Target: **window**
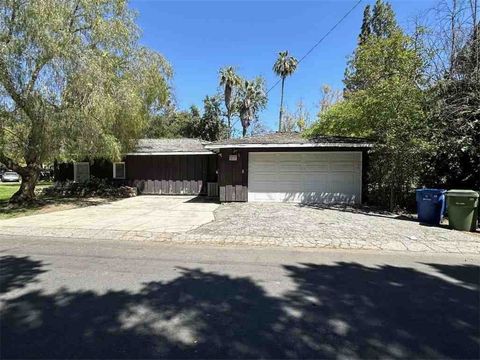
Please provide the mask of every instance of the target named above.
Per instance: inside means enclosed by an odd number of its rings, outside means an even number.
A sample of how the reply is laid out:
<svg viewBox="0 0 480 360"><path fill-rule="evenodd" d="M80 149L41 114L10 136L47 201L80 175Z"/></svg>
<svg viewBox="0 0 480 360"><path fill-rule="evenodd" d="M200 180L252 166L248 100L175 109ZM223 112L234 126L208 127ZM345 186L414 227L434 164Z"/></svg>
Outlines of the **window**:
<svg viewBox="0 0 480 360"><path fill-rule="evenodd" d="M125 163L123 162L116 162L118 163L113 163L113 179L125 179L126 175Z"/></svg>
<svg viewBox="0 0 480 360"><path fill-rule="evenodd" d="M84 182L89 180L90 178L90 163L88 162L75 162L74 165L74 182Z"/></svg>

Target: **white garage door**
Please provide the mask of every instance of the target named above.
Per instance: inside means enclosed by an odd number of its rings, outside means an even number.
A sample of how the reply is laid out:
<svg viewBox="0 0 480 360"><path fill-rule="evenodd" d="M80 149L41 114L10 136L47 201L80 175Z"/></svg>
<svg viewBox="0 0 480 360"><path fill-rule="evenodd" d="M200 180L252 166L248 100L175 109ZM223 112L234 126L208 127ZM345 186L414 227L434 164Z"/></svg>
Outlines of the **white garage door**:
<svg viewBox="0 0 480 360"><path fill-rule="evenodd" d="M251 152L249 156L248 185L248 201L267 202L333 203L361 203L361 197L362 153L358 152L267 152L260 153Z"/></svg>

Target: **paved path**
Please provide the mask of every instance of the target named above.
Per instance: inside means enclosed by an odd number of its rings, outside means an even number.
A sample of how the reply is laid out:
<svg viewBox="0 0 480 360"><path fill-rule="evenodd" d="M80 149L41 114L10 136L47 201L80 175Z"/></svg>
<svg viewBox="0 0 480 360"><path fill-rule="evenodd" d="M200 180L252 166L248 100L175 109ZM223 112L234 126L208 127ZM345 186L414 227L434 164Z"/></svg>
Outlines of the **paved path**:
<svg viewBox="0 0 480 360"><path fill-rule="evenodd" d="M201 225L214 220L213 212L219 205L212 202L206 202L201 199L190 196L138 196L109 203L103 205L93 206L5 220L0 220L0 226L3 233L23 235L58 236L72 236L109 238L116 235L133 231L153 233L162 233L184 232L195 228Z"/></svg>
<svg viewBox="0 0 480 360"><path fill-rule="evenodd" d="M220 205L212 202L205 202L192 197L140 196L108 204L0 221L1 233L20 236L45 236L111 240L130 240L193 244L229 245L273 247L334 248L391 251L410 251L415 252L480 254L480 234L454 231L444 227L421 226L417 222L375 212L368 212L347 208L330 208L285 204L233 203Z"/></svg>
<svg viewBox="0 0 480 360"><path fill-rule="evenodd" d="M170 245L150 242L104 241L52 238L12 238L0 235L0 357L5 358L328 358L479 358L479 256L393 253L363 251L242 248Z"/></svg>

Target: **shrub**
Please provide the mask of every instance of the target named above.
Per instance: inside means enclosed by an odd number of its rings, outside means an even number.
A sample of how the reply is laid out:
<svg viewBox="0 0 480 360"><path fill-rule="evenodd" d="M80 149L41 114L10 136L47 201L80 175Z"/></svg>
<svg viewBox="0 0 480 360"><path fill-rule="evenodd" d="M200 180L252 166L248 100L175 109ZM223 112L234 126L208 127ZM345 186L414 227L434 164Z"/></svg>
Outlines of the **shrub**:
<svg viewBox="0 0 480 360"><path fill-rule="evenodd" d="M69 181L63 182L56 182L53 186L43 189L43 195L47 196L66 197L118 197L123 198L132 197L137 195L137 188L123 185L115 184L110 181L105 179L91 178L90 180L82 183L77 183Z"/></svg>

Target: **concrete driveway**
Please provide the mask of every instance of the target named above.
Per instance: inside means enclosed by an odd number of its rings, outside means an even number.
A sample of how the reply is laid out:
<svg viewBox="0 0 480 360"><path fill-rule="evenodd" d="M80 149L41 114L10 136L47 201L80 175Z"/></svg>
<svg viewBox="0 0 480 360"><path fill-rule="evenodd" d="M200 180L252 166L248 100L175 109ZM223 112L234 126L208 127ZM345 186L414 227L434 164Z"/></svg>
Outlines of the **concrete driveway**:
<svg viewBox="0 0 480 360"><path fill-rule="evenodd" d="M154 236L159 234L180 233L192 230L199 226L214 220L213 212L219 205L215 203L200 200L194 197L184 196L140 196L112 202L108 204L17 218L0 221L0 227L3 234L41 236L72 237L115 238L144 233Z"/></svg>

